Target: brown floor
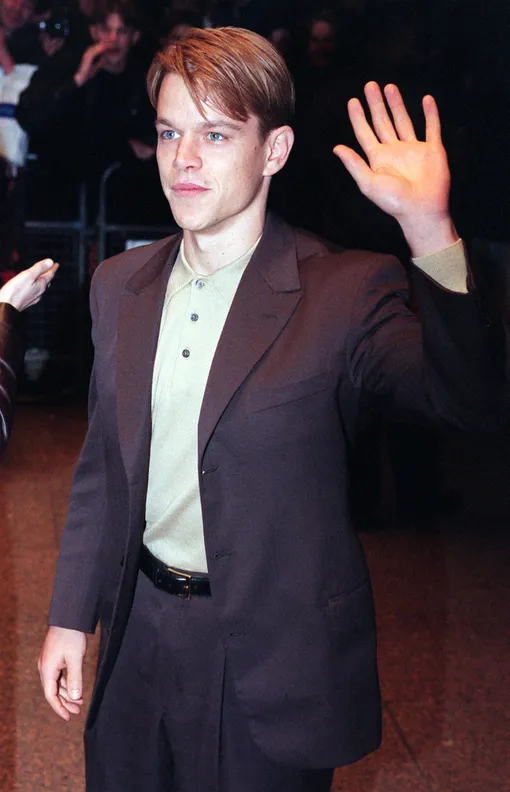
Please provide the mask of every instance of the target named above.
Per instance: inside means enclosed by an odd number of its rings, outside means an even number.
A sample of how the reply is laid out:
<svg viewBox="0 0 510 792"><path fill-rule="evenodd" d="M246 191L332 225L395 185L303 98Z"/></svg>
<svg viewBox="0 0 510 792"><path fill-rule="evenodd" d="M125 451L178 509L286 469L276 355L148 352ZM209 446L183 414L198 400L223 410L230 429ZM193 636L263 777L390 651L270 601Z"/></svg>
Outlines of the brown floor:
<svg viewBox="0 0 510 792"><path fill-rule="evenodd" d="M406 525L363 537L372 571L380 631L380 662L384 704L385 733L382 750L360 763L337 772L335 792L510 792L510 475L510 445L506 436L480 440L456 436L447 441L446 458L449 482L464 494L464 514L421 527ZM2 637L0 671L0 792L83 792L80 719L67 726L56 718L42 700L35 663L43 635L52 576L71 477L85 428L84 407L66 404L56 407L20 406L10 447L0 464L0 633ZM92 657L87 670L90 687Z"/></svg>

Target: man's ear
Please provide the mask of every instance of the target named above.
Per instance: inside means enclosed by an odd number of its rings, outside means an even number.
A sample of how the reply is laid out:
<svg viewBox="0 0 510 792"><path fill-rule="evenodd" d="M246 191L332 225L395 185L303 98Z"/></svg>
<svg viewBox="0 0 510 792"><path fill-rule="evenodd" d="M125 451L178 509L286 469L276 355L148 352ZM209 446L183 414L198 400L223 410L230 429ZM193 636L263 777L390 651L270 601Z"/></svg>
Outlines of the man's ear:
<svg viewBox="0 0 510 792"><path fill-rule="evenodd" d="M140 38L141 32L137 30L136 29L133 33L132 38L132 46L136 45L138 42Z"/></svg>
<svg viewBox="0 0 510 792"><path fill-rule="evenodd" d="M99 41L99 34L98 25L94 24L90 24L92 25L89 25L89 32L92 39L94 43L98 43Z"/></svg>
<svg viewBox="0 0 510 792"><path fill-rule="evenodd" d="M268 155L264 171L264 175L271 176L275 174L283 168L288 158L294 142L294 133L291 127L286 125L270 131L268 135L266 143L268 147Z"/></svg>

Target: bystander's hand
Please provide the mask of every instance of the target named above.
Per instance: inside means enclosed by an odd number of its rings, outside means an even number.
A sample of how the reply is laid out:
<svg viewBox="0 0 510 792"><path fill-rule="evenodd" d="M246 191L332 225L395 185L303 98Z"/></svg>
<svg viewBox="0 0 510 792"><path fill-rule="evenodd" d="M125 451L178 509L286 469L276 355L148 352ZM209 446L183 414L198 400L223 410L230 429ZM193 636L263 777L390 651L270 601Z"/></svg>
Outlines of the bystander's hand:
<svg viewBox="0 0 510 792"><path fill-rule="evenodd" d="M83 55L79 66L74 76L74 81L77 86L81 87L92 78L96 75L99 70L103 67L104 61L103 57L112 46L110 42L105 41L93 44L86 49Z"/></svg>
<svg viewBox="0 0 510 792"><path fill-rule="evenodd" d="M357 183L362 193L399 222L414 258L434 253L454 243L459 238L449 214L450 173L445 150L442 143L438 108L432 96L424 96L423 103L426 126L426 140L419 141L399 90L395 85L385 85L384 96L376 82L369 82L365 87L365 95L371 117L371 125L367 120L363 107L358 99L352 98L348 104L349 117L356 137L367 158L368 162L351 149L343 145L335 146L334 153L338 156ZM384 98L391 112L391 119Z"/></svg>
<svg viewBox="0 0 510 792"><path fill-rule="evenodd" d="M45 259L38 262L31 267L19 273L8 281L5 285L0 288L0 302L11 303L17 310L22 311L31 306L38 303L50 284L59 266L50 259Z"/></svg>

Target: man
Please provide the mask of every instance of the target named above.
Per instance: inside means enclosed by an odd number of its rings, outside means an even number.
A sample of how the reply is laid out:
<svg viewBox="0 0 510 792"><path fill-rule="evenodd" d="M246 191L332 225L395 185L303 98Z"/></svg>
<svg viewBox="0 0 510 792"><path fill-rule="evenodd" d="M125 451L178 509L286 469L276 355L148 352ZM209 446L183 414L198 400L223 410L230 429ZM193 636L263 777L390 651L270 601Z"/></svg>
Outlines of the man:
<svg viewBox="0 0 510 792"><path fill-rule="evenodd" d="M34 63L33 56L34 44L37 40L36 27L30 24L34 13L35 5L35 0L0 0L0 66L6 75L11 73L16 63Z"/></svg>
<svg viewBox="0 0 510 792"><path fill-rule="evenodd" d="M65 721L83 705L81 666L88 638L101 619L101 644L97 679L85 733L88 792L148 792L210 790L225 792L319 792L329 789L333 767L357 760L380 744L380 708L372 599L363 552L350 525L347 507L347 452L360 400L387 413L472 425L490 418L501 376L495 330L483 319L476 291L467 285L465 259L447 208L448 170L434 100L426 97L427 142L417 141L397 88L386 87L393 123L375 82L365 88L375 130L370 129L358 100L349 102L350 117L370 164L342 145L335 150L367 195L400 220L416 260L416 286L424 313L423 328L406 306L406 281L399 264L391 258L360 251L329 255L325 246L264 212L271 178L284 166L292 145L292 84L283 60L267 41L248 31L228 28L195 31L157 56L148 76L149 94L157 107L158 161L164 191L183 234L116 257L99 268L91 290L95 355L91 387L89 430L75 476L54 588L49 627L39 664L46 699Z"/></svg>
<svg viewBox="0 0 510 792"><path fill-rule="evenodd" d="M132 52L140 36L138 14L130 0L104 0L96 5L89 29L92 42L84 51L77 52L73 47L66 47L38 70L21 96L16 111L17 120L29 135L31 148L38 158L31 181L37 183L34 213L40 218L51 214L53 219L76 213L78 187L84 178L87 182L92 203L90 208L95 211L100 177L106 168L116 162L145 161L154 156L153 112L146 95L144 69ZM49 179L56 186L49 201L46 187Z"/></svg>

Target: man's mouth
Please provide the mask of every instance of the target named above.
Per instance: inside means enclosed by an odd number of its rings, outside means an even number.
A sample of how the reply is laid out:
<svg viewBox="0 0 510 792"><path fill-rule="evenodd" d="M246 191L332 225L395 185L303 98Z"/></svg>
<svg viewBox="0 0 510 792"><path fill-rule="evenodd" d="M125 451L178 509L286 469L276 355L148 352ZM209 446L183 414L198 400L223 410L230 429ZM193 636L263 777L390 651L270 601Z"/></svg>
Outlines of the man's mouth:
<svg viewBox="0 0 510 792"><path fill-rule="evenodd" d="M203 187L202 185L190 182L181 182L173 184L171 188L172 192L179 196L184 197L192 197L197 196L206 192L207 188Z"/></svg>

